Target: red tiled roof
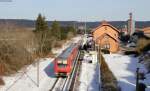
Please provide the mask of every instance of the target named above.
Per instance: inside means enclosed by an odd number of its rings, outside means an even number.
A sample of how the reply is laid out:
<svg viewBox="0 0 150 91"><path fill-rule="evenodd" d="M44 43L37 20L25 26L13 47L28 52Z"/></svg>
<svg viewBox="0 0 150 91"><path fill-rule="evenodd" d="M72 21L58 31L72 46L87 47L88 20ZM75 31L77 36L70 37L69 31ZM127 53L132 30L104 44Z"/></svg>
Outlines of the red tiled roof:
<svg viewBox="0 0 150 91"><path fill-rule="evenodd" d="M93 29L92 32L93 32L98 29L102 27L103 26L109 26L115 30L119 33L120 31L116 28L110 24L105 21L102 21L102 24L99 26Z"/></svg>

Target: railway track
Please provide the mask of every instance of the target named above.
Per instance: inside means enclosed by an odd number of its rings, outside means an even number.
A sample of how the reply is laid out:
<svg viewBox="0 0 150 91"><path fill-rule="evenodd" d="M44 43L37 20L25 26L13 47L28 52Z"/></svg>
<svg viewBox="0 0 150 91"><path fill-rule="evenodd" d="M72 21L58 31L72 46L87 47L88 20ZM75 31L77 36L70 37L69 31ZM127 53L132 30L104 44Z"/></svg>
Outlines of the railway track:
<svg viewBox="0 0 150 91"><path fill-rule="evenodd" d="M77 80L76 80L78 77L79 71L81 64L81 63L82 62L78 61L76 69L75 73L76 72L73 78L73 80L71 84L71 86L69 90L70 91L78 91L76 90L77 84L76 86L77 81L76 83Z"/></svg>
<svg viewBox="0 0 150 91"><path fill-rule="evenodd" d="M66 83L67 78L59 78L61 77L57 78L51 89L48 91L63 91L61 90L65 87L64 86Z"/></svg>
<svg viewBox="0 0 150 91"><path fill-rule="evenodd" d="M68 77L64 78L61 77L57 78L53 85L50 89L49 91L72 91L74 87L74 82L76 78L76 74L78 70L77 71L78 67L78 61L80 56L80 52L79 50L77 57L76 57L74 62L73 65L74 65L71 73Z"/></svg>
<svg viewBox="0 0 150 91"><path fill-rule="evenodd" d="M54 88L59 79L58 77L49 91L52 91Z"/></svg>

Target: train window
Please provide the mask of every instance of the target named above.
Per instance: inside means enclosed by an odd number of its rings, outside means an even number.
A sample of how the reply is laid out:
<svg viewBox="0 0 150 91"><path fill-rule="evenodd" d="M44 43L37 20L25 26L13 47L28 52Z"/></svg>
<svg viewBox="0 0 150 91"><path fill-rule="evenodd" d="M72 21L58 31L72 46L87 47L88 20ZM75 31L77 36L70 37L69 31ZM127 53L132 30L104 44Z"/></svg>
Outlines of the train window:
<svg viewBox="0 0 150 91"><path fill-rule="evenodd" d="M59 67L62 68L66 67L68 65L66 64L58 64Z"/></svg>

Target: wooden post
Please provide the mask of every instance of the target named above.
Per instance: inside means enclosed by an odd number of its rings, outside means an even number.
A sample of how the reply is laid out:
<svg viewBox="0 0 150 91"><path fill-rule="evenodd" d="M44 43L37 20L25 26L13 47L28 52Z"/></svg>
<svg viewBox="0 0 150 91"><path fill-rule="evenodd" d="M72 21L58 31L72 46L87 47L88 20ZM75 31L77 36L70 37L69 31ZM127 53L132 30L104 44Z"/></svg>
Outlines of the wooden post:
<svg viewBox="0 0 150 91"><path fill-rule="evenodd" d="M0 65L0 78L4 73L4 66L1 62Z"/></svg>
<svg viewBox="0 0 150 91"><path fill-rule="evenodd" d="M0 64L0 77L1 83L0 84L3 85L4 85L4 83L2 79L2 77L4 74L4 66L1 62Z"/></svg>
<svg viewBox="0 0 150 91"><path fill-rule="evenodd" d="M137 74L136 81L136 91L139 91L139 68L137 68L136 73Z"/></svg>

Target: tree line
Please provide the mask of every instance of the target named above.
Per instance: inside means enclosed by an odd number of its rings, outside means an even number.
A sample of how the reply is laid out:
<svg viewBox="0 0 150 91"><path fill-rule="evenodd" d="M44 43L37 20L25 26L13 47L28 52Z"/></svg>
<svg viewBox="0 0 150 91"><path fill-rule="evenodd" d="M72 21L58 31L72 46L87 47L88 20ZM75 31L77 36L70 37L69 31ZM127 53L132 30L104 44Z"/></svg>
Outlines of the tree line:
<svg viewBox="0 0 150 91"><path fill-rule="evenodd" d="M75 36L76 34L75 28L72 26L60 26L59 22L55 21L53 22L51 26L48 26L48 24L45 17L40 14L39 14L36 20L35 26L36 25L34 30L26 27L22 27L11 23L4 24L3 26L0 26L0 68L4 68L4 70L2 73L0 69L0 74L7 75L16 73L19 70L23 67L27 65L31 64L39 58L45 57L53 55L51 51L53 47L61 47L62 44L67 40ZM0 84L2 83L2 79L0 77Z"/></svg>
<svg viewBox="0 0 150 91"><path fill-rule="evenodd" d="M40 14L39 14L36 20L35 28L34 32L37 38L38 43L38 47L36 48L38 48L37 52L38 56L45 55L46 55L52 51L50 50L54 47L61 46L60 41L69 39L76 35L76 31L74 27L72 26L60 26L59 22L57 21L53 21L53 22L50 27L49 27L45 17Z"/></svg>

